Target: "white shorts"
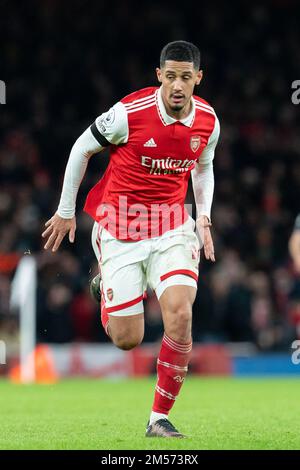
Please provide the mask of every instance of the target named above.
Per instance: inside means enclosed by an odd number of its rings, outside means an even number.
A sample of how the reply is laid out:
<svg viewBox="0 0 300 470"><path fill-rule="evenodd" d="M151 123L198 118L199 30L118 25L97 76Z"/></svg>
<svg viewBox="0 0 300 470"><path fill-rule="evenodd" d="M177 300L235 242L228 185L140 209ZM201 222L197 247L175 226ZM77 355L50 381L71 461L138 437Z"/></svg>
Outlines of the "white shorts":
<svg viewBox="0 0 300 470"><path fill-rule="evenodd" d="M186 223L176 229L168 231L161 236L134 242L123 241L115 238L95 221L92 232L92 245L99 264L102 281L101 289L104 307L109 315L116 316L124 316L144 313L143 300L148 286L154 290L158 299L168 286L185 285L197 288L198 270L200 254L199 241L194 231L195 223L193 219L189 218Z"/></svg>

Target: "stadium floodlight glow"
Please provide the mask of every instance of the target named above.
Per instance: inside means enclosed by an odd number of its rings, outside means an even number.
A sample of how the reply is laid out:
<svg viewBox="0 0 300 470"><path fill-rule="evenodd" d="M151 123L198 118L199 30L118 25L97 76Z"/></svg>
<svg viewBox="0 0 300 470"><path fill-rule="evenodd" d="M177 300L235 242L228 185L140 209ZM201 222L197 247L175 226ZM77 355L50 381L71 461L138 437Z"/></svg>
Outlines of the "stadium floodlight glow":
<svg viewBox="0 0 300 470"><path fill-rule="evenodd" d="M0 104L6 104L6 85L4 81L0 80Z"/></svg>

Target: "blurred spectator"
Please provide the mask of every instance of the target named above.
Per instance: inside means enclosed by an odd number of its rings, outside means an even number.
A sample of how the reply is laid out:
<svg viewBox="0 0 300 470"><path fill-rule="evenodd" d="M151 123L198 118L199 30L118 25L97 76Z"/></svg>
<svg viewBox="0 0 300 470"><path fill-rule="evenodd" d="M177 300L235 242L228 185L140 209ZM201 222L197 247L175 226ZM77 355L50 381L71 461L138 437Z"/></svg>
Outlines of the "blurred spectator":
<svg viewBox="0 0 300 470"><path fill-rule="evenodd" d="M74 340L74 330L73 319L70 312L70 307L72 296L72 291L68 286L62 283L58 283L53 285L49 288L43 303L42 312L39 312L37 316L38 321L39 341L60 343Z"/></svg>

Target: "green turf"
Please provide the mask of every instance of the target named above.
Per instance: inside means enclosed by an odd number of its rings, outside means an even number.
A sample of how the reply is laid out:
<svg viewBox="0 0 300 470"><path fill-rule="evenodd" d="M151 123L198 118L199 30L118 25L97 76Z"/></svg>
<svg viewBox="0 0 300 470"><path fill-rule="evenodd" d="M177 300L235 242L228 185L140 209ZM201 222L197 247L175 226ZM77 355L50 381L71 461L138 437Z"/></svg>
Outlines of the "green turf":
<svg viewBox="0 0 300 470"><path fill-rule="evenodd" d="M112 381L79 379L63 381L53 386L37 385L30 386L13 385L6 381L0 381L0 449L145 449L195 449L300 449L300 381L296 379L211 379L191 377L187 379L170 417L179 430L190 437L184 440L172 439L150 439L143 436L153 396L154 379Z"/></svg>

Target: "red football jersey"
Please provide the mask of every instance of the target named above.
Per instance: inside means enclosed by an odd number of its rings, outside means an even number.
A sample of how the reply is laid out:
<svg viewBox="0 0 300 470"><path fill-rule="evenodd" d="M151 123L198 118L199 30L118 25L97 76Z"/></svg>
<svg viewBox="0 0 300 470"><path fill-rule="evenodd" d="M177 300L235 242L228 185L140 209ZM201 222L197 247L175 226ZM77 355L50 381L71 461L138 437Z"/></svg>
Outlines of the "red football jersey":
<svg viewBox="0 0 300 470"><path fill-rule="evenodd" d="M85 205L84 210L109 231L114 237L125 240L138 240L161 235L168 230L175 228L184 223L188 216L184 205L190 174L197 161L211 161L219 134L219 123L213 108L204 100L196 96L192 96L192 111L187 117L179 121L169 116L166 112L161 95L161 89L157 87L141 89L125 97L107 112L97 118L91 129L101 145L110 145L110 161L103 177L89 192Z"/></svg>

